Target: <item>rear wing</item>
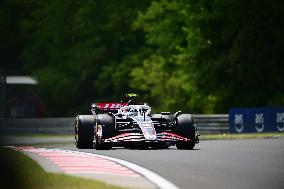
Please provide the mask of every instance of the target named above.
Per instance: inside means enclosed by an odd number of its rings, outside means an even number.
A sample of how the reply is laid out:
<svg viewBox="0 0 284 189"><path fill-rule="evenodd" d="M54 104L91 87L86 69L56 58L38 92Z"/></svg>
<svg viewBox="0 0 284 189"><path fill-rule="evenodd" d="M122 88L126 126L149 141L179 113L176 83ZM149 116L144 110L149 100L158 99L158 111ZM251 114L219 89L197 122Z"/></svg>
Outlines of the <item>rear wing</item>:
<svg viewBox="0 0 284 189"><path fill-rule="evenodd" d="M127 103L112 103L101 102L97 103L93 103L91 106L91 110L93 114L101 113L105 113L110 112L115 113L119 110L118 109L124 106L126 106L129 104Z"/></svg>

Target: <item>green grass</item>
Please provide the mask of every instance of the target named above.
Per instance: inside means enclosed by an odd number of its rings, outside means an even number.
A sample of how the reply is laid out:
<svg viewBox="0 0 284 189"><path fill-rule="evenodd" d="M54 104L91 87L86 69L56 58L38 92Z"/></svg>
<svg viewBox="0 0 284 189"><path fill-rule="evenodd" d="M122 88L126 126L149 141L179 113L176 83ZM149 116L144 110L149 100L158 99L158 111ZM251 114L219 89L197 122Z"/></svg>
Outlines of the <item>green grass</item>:
<svg viewBox="0 0 284 189"><path fill-rule="evenodd" d="M1 162L0 176L0 188L5 189L11 189L9 188L18 189L97 189L118 189L119 187L112 186L101 182L69 176L61 174L47 173L34 161L20 152L5 148L0 148L0 152L1 156L0 158Z"/></svg>
<svg viewBox="0 0 284 189"><path fill-rule="evenodd" d="M213 140L230 139L243 139L260 138L273 138L284 137L284 132L279 132L275 133L255 133L237 134L204 134L200 136L200 139L203 140Z"/></svg>

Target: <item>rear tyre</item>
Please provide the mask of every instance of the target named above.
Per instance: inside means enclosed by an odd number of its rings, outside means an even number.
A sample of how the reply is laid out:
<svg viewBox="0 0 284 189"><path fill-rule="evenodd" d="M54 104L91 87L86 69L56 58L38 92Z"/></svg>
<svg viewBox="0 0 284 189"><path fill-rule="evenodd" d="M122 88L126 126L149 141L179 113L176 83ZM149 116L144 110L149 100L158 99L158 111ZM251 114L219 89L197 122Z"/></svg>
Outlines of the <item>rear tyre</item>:
<svg viewBox="0 0 284 189"><path fill-rule="evenodd" d="M94 130L94 116L90 115L79 115L76 117L75 124L75 144L77 148L82 149L89 149L93 148Z"/></svg>
<svg viewBox="0 0 284 189"><path fill-rule="evenodd" d="M96 121L95 136L93 143L93 147L97 150L107 150L112 148L112 146L111 142L105 142L104 140L112 137L114 132L114 121L113 117L107 114L99 114Z"/></svg>
<svg viewBox="0 0 284 189"><path fill-rule="evenodd" d="M195 147L196 133L196 127L194 124L194 122L191 114L182 114L177 117L176 124L176 130L177 134L186 138L188 138L191 140L189 141L178 141L176 144L177 149L192 149Z"/></svg>

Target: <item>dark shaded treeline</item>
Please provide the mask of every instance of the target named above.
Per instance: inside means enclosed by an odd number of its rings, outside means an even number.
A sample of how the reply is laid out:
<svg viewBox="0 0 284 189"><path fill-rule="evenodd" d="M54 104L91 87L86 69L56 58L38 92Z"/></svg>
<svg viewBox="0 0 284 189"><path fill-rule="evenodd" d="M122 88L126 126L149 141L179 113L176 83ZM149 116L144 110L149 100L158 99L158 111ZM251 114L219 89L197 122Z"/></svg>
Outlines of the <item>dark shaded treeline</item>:
<svg viewBox="0 0 284 189"><path fill-rule="evenodd" d="M230 107L255 106L284 106L284 101L283 20L284 2L279 0L266 1L244 0L216 0L210 1L204 0L154 1L146 0L142 1L126 0L107 1L84 0L71 1L65 0L2 0L0 4L1 58L1 64L9 74L29 74L36 75L40 81L39 89L48 116L61 116L70 115L87 110L91 102L118 100L127 92L138 92L157 110L169 111L181 110L199 113L213 113L226 112Z"/></svg>

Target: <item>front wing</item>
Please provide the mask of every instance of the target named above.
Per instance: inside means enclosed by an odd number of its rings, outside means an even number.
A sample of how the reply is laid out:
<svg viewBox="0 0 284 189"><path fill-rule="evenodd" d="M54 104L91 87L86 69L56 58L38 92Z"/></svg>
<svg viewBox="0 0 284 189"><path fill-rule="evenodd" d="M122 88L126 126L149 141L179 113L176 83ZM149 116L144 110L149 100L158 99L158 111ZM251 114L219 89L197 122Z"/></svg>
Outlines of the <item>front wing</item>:
<svg viewBox="0 0 284 189"><path fill-rule="evenodd" d="M167 132L161 132L163 133L158 133L156 134L157 138L154 140L146 140L143 134L141 133L125 133L109 138L104 140L104 142L118 143L127 142L166 142L188 141L192 141L191 139L183 137L173 133Z"/></svg>

